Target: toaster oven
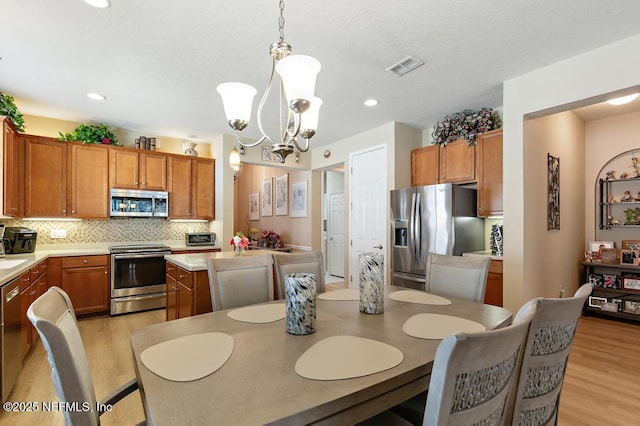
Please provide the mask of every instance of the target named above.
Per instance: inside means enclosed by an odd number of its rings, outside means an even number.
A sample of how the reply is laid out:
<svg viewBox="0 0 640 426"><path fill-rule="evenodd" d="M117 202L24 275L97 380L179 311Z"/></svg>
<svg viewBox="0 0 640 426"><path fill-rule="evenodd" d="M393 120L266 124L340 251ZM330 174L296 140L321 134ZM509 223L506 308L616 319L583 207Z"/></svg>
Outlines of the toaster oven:
<svg viewBox="0 0 640 426"><path fill-rule="evenodd" d="M190 233L185 233L185 242L187 246L210 245L215 245L216 239L216 234L212 232L204 233Z"/></svg>

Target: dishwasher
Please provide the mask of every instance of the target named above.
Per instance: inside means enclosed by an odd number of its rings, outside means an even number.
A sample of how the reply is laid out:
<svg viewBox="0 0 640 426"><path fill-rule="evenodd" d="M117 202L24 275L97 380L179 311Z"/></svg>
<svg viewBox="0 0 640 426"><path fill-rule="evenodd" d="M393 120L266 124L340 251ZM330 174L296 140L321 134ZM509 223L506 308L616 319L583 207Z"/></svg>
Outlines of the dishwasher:
<svg viewBox="0 0 640 426"><path fill-rule="evenodd" d="M21 306L19 281L17 278L2 287L1 292L2 302L0 308L0 343L1 365L0 373L2 385L2 402L6 401L12 389L16 382L22 368L21 345Z"/></svg>

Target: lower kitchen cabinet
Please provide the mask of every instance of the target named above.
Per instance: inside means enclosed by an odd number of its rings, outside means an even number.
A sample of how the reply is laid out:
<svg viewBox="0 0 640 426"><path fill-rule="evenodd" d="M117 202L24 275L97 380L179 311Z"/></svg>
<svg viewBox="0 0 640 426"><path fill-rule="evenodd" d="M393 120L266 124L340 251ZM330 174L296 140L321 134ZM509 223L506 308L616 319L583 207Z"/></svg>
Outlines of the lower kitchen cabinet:
<svg viewBox="0 0 640 426"><path fill-rule="evenodd" d="M192 316L212 311L212 306L207 271L188 271L168 261L167 262L166 268L167 274L167 297L166 320L170 320Z"/></svg>
<svg viewBox="0 0 640 426"><path fill-rule="evenodd" d="M61 277L60 279L61 287L69 296L77 316L92 314L108 313L110 300L109 293L109 255L92 255L90 256L81 256L63 257L61 260Z"/></svg>
<svg viewBox="0 0 640 426"><path fill-rule="evenodd" d="M503 306L503 260L491 260L487 279L487 283L484 302L485 304L489 304L501 307Z"/></svg>
<svg viewBox="0 0 640 426"><path fill-rule="evenodd" d="M27 311L29 306L40 296L47 290L47 262L45 260L33 267L28 271L24 273L19 277L21 294L21 351L23 360L28 353L32 346L38 340L38 334L37 332L27 317Z"/></svg>

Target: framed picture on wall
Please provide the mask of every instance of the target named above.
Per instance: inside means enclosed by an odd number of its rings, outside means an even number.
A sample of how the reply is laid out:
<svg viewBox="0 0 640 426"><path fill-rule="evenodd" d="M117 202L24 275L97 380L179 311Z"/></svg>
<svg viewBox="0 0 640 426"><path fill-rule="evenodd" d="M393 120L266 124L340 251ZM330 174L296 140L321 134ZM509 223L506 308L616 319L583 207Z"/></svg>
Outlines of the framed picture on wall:
<svg viewBox="0 0 640 426"><path fill-rule="evenodd" d="M275 205L276 203L275 213L277 216L288 215L288 174L284 174L284 175L276 177L275 184Z"/></svg>
<svg viewBox="0 0 640 426"><path fill-rule="evenodd" d="M292 183L291 188L291 217L307 217L307 180L300 182Z"/></svg>
<svg viewBox="0 0 640 426"><path fill-rule="evenodd" d="M249 193L249 209L248 207L249 220L256 221L254 220L259 220L259 193L257 192L252 192L254 193Z"/></svg>
<svg viewBox="0 0 640 426"><path fill-rule="evenodd" d="M262 181L262 197L261 212L261 216L265 217L266 216L273 216L272 191L272 179L270 178Z"/></svg>
<svg viewBox="0 0 640 426"><path fill-rule="evenodd" d="M548 223L547 230L560 229L560 165L559 158L548 154L547 158L548 174L548 190L547 221Z"/></svg>

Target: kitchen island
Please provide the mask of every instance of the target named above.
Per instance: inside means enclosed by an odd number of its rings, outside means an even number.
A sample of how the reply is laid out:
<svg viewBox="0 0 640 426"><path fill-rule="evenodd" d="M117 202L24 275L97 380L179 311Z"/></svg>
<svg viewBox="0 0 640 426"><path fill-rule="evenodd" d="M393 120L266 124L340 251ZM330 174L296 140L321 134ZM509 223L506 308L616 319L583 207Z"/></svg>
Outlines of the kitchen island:
<svg viewBox="0 0 640 426"><path fill-rule="evenodd" d="M232 258L236 256L233 250L224 252L192 253L165 255L166 265L166 288L167 300L166 317L167 321L212 312L212 307L207 266L207 258ZM280 252L269 250L249 250L245 252L245 256L254 256L280 254ZM274 299L278 299L277 292L274 287Z"/></svg>

